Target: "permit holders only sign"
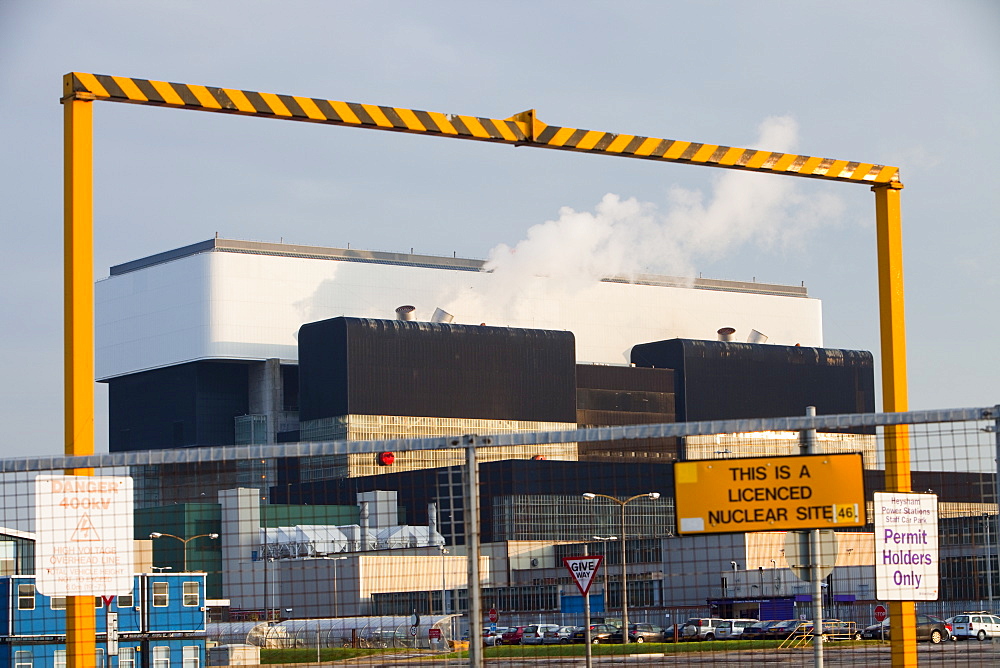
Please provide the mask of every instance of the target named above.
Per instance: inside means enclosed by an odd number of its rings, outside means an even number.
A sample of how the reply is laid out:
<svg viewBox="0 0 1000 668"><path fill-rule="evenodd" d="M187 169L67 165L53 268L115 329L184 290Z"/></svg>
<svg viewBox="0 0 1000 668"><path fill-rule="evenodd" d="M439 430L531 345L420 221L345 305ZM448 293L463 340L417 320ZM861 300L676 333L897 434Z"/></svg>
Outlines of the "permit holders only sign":
<svg viewBox="0 0 1000 668"><path fill-rule="evenodd" d="M93 596L131 594L133 587L133 485L131 477L40 475L35 480L36 553L35 558L36 585L40 593L49 596Z"/></svg>
<svg viewBox="0 0 1000 668"><path fill-rule="evenodd" d="M902 601L937 600L939 589L938 521L937 496L932 494L889 492L875 492L874 497L875 553L876 561L875 573L877 597L884 600Z"/></svg>
<svg viewBox="0 0 1000 668"><path fill-rule="evenodd" d="M564 557L563 562L571 574L576 584L582 595L586 596L603 559L600 555L595 557Z"/></svg>
<svg viewBox="0 0 1000 668"><path fill-rule="evenodd" d="M696 534L806 529L829 529L864 526L865 502L861 454L849 453L762 458L725 459L679 462L674 464L675 495L679 534Z"/></svg>

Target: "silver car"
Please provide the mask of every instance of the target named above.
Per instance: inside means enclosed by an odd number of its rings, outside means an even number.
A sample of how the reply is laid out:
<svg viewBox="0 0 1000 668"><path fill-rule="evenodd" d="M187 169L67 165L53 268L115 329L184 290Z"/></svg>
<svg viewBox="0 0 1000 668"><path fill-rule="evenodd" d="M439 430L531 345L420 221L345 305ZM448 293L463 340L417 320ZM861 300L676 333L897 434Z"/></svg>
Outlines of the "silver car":
<svg viewBox="0 0 1000 668"><path fill-rule="evenodd" d="M560 626L554 631L545 631L543 638L543 644L568 644L572 641L571 638L572 634L581 628L576 626Z"/></svg>
<svg viewBox="0 0 1000 668"><path fill-rule="evenodd" d="M525 627L524 632L521 639L521 643L525 645L539 644L543 644L546 632L557 632L560 626L555 624L536 624Z"/></svg>

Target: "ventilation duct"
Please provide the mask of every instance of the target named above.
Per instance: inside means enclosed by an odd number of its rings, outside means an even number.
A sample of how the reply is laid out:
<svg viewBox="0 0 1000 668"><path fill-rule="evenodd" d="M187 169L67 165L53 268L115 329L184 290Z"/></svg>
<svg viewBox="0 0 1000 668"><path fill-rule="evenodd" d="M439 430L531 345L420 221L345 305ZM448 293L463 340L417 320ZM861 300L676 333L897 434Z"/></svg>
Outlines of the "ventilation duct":
<svg viewBox="0 0 1000 668"><path fill-rule="evenodd" d="M397 320L406 321L411 321L415 319L415 307L411 305L404 305L396 308L395 311Z"/></svg>
<svg viewBox="0 0 1000 668"><path fill-rule="evenodd" d="M718 340L726 342L734 340L735 328L729 327L724 327L717 330Z"/></svg>
<svg viewBox="0 0 1000 668"><path fill-rule="evenodd" d="M454 320L454 316L440 308L436 308L431 318L431 322L438 323L450 323Z"/></svg>
<svg viewBox="0 0 1000 668"><path fill-rule="evenodd" d="M768 340L768 336L754 329L752 329L747 339L747 343L758 344L763 344Z"/></svg>

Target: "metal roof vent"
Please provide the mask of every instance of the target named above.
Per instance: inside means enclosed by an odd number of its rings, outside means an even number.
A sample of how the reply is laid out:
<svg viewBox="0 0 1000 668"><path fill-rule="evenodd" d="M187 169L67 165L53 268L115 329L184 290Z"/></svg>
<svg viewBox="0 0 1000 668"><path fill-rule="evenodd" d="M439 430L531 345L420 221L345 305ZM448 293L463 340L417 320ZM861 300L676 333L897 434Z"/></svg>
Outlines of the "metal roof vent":
<svg viewBox="0 0 1000 668"><path fill-rule="evenodd" d="M768 340L768 336L765 335L757 330L752 329L749 335L748 334L747 342L753 344L763 344Z"/></svg>
<svg viewBox="0 0 1000 668"><path fill-rule="evenodd" d="M395 308L396 318L397 320L406 321L413 321L415 318L415 307L411 305L403 305Z"/></svg>
<svg viewBox="0 0 1000 668"><path fill-rule="evenodd" d="M431 318L431 322L436 323L448 323L453 322L454 316L440 308L436 308Z"/></svg>
<svg viewBox="0 0 1000 668"><path fill-rule="evenodd" d="M718 340L726 342L734 340L735 328L729 327L724 327L717 330Z"/></svg>

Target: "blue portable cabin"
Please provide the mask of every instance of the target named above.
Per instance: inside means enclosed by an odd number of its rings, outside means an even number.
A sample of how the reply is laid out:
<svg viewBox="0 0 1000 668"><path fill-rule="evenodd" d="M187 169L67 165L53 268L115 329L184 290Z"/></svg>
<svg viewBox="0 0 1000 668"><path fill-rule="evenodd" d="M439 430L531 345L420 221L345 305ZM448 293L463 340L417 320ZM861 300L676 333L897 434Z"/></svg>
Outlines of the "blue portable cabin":
<svg viewBox="0 0 1000 668"><path fill-rule="evenodd" d="M152 637L144 641L130 640L120 640L117 655L108 657L105 641L96 644L96 668L139 668L161 666L170 666L184 668L202 668L206 662L206 641L204 637L189 636L185 637ZM5 638L0 640L0 668L64 668L67 664L65 641L53 642L44 642Z"/></svg>
<svg viewBox="0 0 1000 668"><path fill-rule="evenodd" d="M119 633L193 633L204 632L207 620L204 573L135 574L132 595L116 596L106 611L101 597L95 597L97 633L105 633L106 617L102 612L117 612ZM45 596L36 590L34 575L0 576L0 637L44 637L65 635L65 598Z"/></svg>
<svg viewBox="0 0 1000 668"><path fill-rule="evenodd" d="M193 667L204 666L206 633L205 573L135 574L132 594L116 597L106 610L101 597L95 597L98 666L130 668L165 664L167 660L176 665ZM35 588L35 576L0 576L0 668L24 668L65 665L65 598L44 596ZM103 637L106 633L106 612L118 612L119 655L106 662L106 644Z"/></svg>

